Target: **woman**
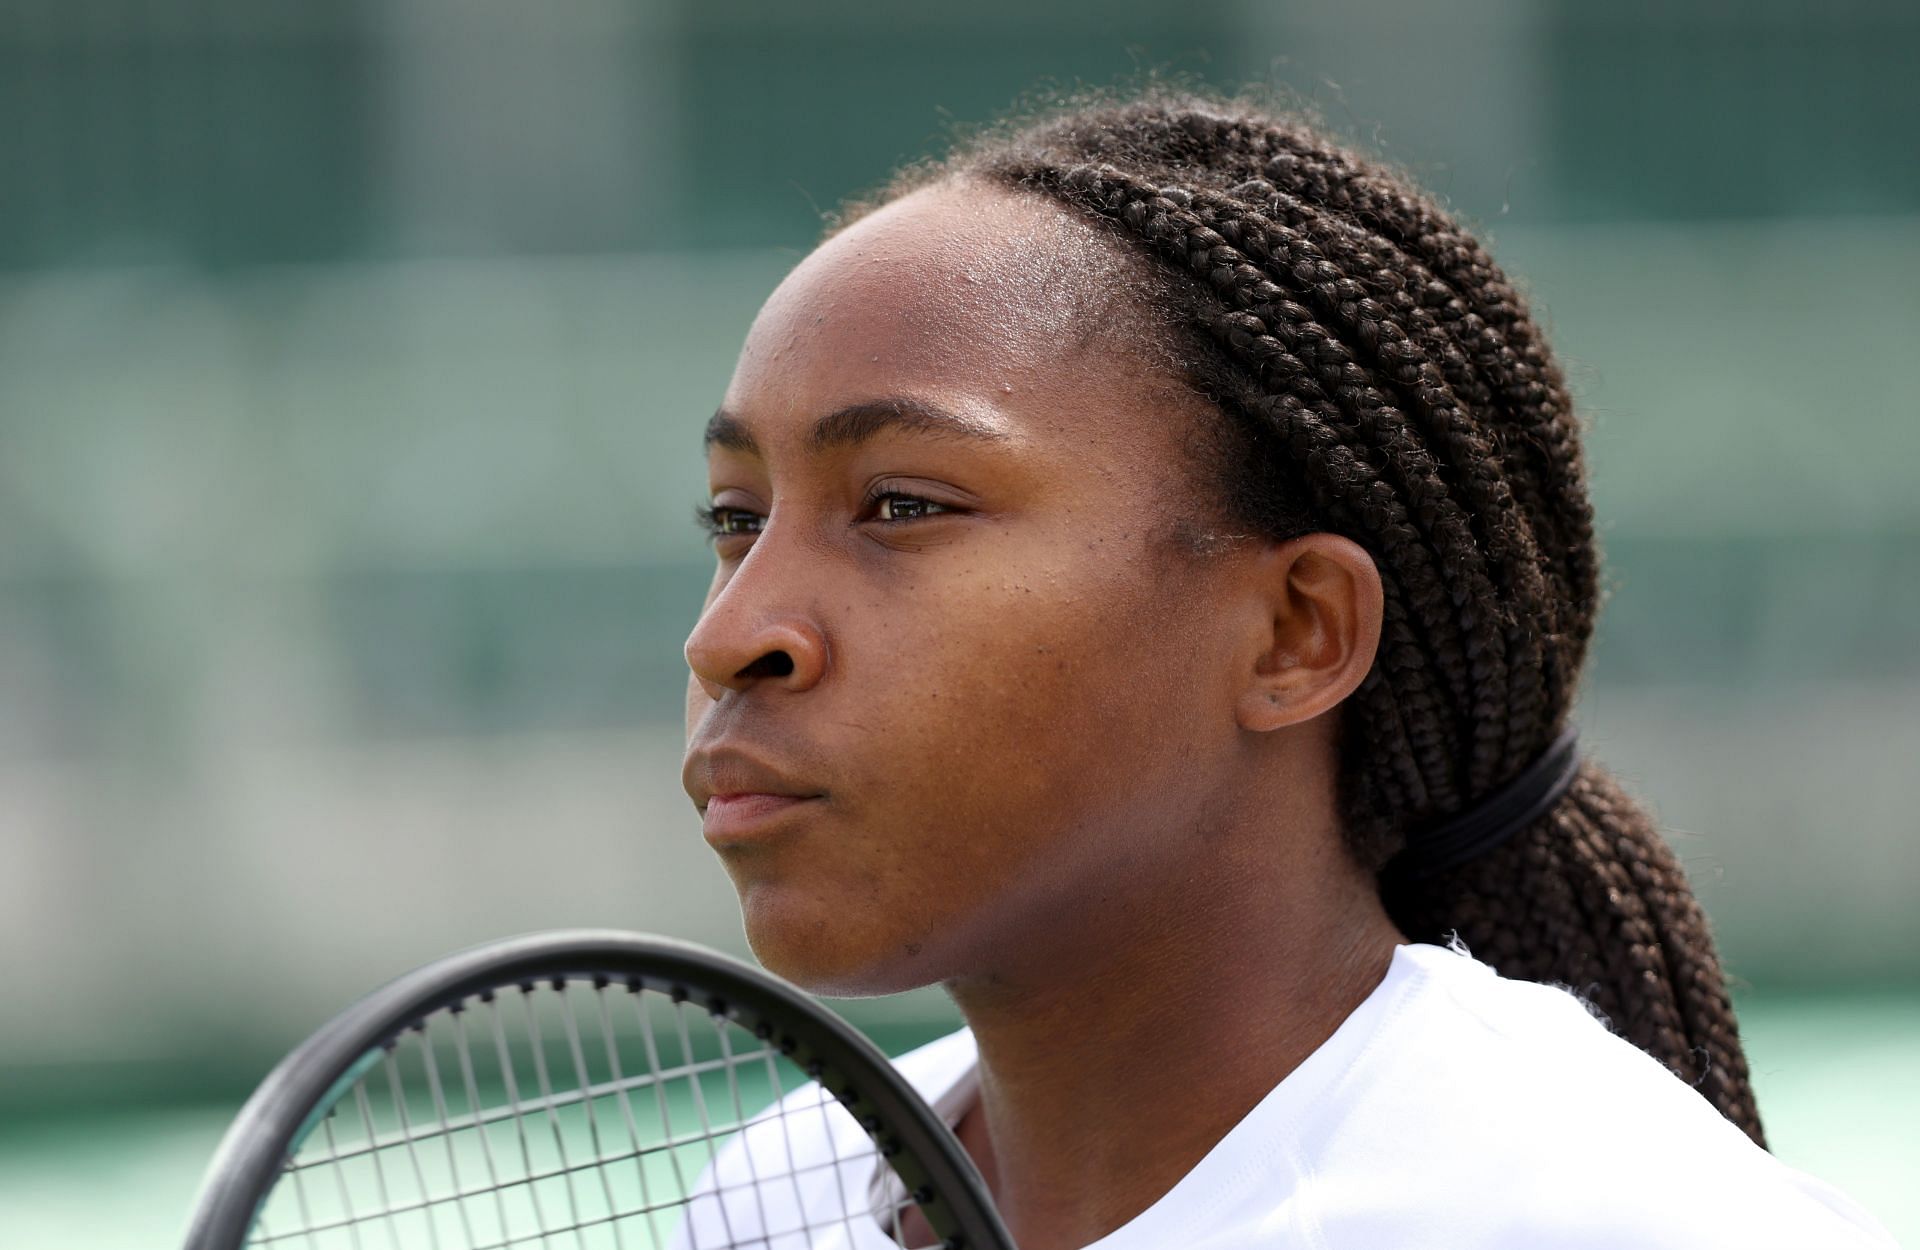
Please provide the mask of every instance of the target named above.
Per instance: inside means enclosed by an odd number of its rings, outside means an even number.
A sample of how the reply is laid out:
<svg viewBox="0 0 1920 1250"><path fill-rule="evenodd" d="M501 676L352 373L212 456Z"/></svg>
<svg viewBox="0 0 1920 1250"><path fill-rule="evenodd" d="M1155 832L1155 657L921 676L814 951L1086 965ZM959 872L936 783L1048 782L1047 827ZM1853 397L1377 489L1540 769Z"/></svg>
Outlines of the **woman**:
<svg viewBox="0 0 1920 1250"><path fill-rule="evenodd" d="M766 302L707 435L717 576L691 638L686 786L739 893L751 947L769 968L823 994L877 994L940 983L969 1026L901 1064L953 1119L1020 1246L1859 1246L1887 1244L1869 1217L1767 1156L1730 1005L1702 914L1651 821L1596 764L1580 760L1567 718L1597 611L1597 558L1575 413L1539 331L1488 254L1412 187L1300 125L1239 106L1164 95L1068 111L987 137L856 207Z"/></svg>

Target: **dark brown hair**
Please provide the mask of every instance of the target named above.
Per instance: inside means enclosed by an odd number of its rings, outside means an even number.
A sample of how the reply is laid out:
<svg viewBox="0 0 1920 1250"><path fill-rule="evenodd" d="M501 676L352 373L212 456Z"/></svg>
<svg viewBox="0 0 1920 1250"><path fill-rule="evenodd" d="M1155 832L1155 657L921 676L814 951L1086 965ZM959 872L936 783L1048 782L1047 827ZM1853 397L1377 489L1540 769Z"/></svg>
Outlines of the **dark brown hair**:
<svg viewBox="0 0 1920 1250"><path fill-rule="evenodd" d="M1561 374L1523 300L1485 249L1410 181L1332 141L1310 124L1248 104L1156 88L1128 102L1069 104L962 144L947 160L909 170L836 224L935 180L973 180L1062 203L1139 258L1126 298L1147 341L1134 344L1224 413L1210 490L1226 485L1232 523L1281 539L1323 529L1361 543L1375 559L1386 591L1382 640L1370 674L1344 706L1339 801L1352 853L1379 870L1413 832L1467 809L1536 759L1556 737L1570 709L1599 606L1599 563L1577 419ZM1602 768L1586 761L1567 795L1513 840L1459 867L1413 884L1382 878L1389 913L1416 940L1459 940L1505 975L1569 986L1620 1033L1690 1083L1755 1141L1764 1141L1728 994L1704 916L1679 865L1649 817Z"/></svg>

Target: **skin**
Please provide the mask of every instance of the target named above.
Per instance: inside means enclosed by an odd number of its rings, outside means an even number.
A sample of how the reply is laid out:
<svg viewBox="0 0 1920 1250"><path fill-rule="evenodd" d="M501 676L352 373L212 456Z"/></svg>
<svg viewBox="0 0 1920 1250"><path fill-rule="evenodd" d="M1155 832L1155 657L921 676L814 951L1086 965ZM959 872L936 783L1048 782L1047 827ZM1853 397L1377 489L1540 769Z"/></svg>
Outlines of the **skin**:
<svg viewBox="0 0 1920 1250"><path fill-rule="evenodd" d="M1157 1200L1377 986L1401 937L1341 842L1334 795L1338 707L1367 674L1379 641L1382 587L1371 557L1348 539L1320 532L1282 543L1226 532L1192 467L1191 432L1218 415L1099 334L1088 284L1116 271L1108 243L1053 204L982 185L946 182L899 199L832 237L783 281L754 322L710 436L710 488L723 533L704 612L690 637L685 784L739 893L749 942L765 966L819 993L876 994L941 983L976 1032L983 1094L960 1130L1024 1250L1086 1245Z"/></svg>

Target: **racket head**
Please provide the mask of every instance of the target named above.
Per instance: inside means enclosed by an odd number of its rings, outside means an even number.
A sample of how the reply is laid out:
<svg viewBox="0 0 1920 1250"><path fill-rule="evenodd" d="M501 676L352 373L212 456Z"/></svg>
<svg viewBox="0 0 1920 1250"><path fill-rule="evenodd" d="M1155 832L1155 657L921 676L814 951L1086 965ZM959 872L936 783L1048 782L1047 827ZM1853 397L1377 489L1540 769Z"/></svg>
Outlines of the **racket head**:
<svg viewBox="0 0 1920 1250"><path fill-rule="evenodd" d="M257 1222L302 1145L390 1054L411 1029L425 1036L425 1021L510 993L588 984L598 991L625 988L639 1001L649 993L708 1012L719 1035L736 1025L814 1081L850 1113L916 1203L941 1244L971 1250L1011 1250L1012 1243L974 1166L950 1130L873 1044L820 1003L766 972L704 947L663 937L612 930L558 930L518 936L458 952L404 974L340 1012L280 1062L241 1109L213 1157L189 1224L186 1250L236 1250L248 1244ZM536 1235L509 1244L549 1244Z"/></svg>

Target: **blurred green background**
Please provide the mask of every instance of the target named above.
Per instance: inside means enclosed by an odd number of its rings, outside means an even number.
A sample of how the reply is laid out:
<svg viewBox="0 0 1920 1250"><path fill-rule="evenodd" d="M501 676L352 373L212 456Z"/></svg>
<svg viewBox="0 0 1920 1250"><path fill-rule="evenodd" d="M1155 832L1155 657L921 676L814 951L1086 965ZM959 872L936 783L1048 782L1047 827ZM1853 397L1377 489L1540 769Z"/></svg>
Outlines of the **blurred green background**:
<svg viewBox="0 0 1920 1250"><path fill-rule="evenodd" d="M709 560L686 516L705 486L698 441L756 305L817 236L820 212L1031 89L1167 69L1218 85L1275 84L1444 193L1532 292L1583 401L1612 589L1580 718L1588 745L1654 806L1700 886L1734 977L1777 1153L1849 1191L1913 1244L1920 1231L1920 816L1920 419L1920 8L1906 0L1627 0L1617 3L1373 0L910 4L646 0L0 0L0 986L0 1245L128 1248L172 1241L224 1121L280 1051L370 984L449 949L509 932L581 923L647 928L741 949L732 897L678 785L681 648ZM899 1045L946 1023L941 1003L924 995L847 1009Z"/></svg>

